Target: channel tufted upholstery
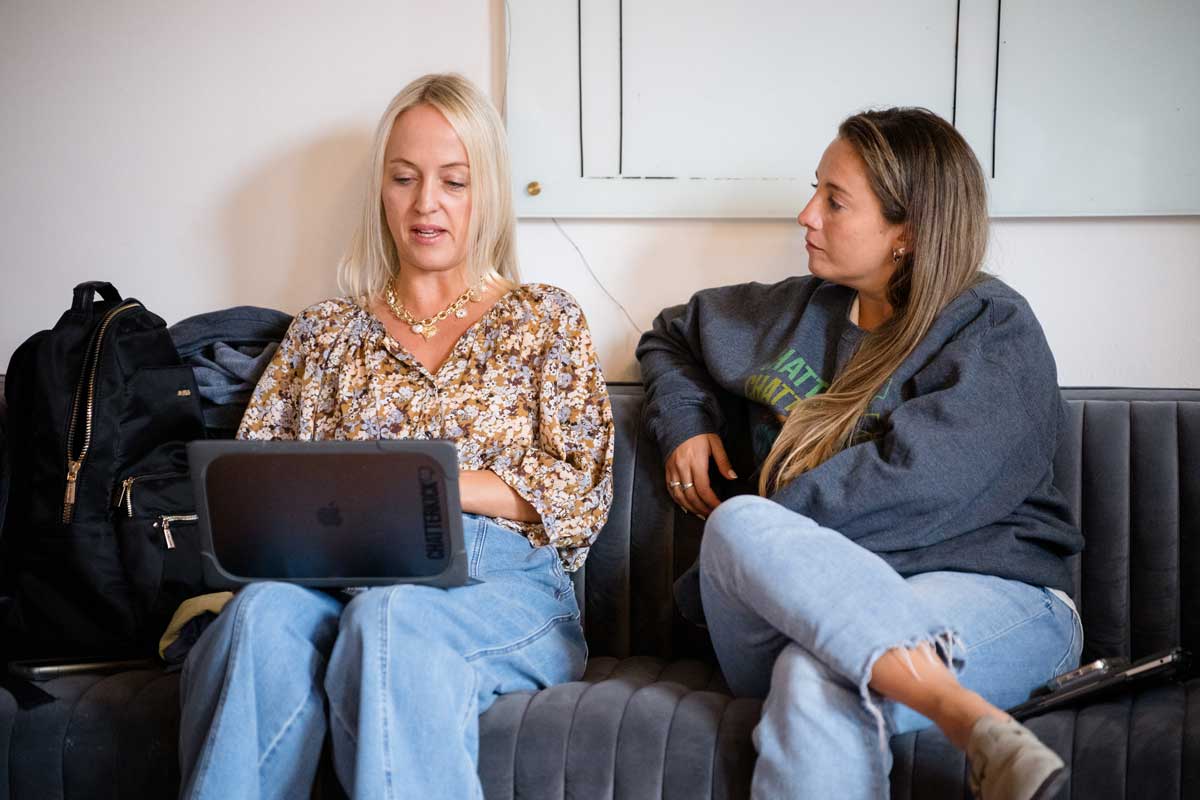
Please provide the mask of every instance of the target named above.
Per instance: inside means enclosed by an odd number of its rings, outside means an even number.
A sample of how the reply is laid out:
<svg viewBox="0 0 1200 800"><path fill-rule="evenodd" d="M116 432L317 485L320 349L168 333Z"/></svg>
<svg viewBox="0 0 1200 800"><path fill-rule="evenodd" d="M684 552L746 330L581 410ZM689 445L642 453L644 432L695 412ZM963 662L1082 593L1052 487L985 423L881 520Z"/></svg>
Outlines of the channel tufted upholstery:
<svg viewBox="0 0 1200 800"><path fill-rule="evenodd" d="M1083 619L1085 637L1084 662L1103 656L1140 657L1181 644L1196 653L1200 635L1200 390L1065 389L1069 410L1068 426L1055 461L1055 483L1068 500L1085 536L1085 552L1073 558L1074 597ZM1027 725L1072 765L1071 785L1059 796L1074 798L1200 798L1200 678L1181 686L1165 686L1075 710L1059 711L1031 720ZM893 738L892 798L967 797L965 760L937 732L925 731Z"/></svg>
<svg viewBox="0 0 1200 800"><path fill-rule="evenodd" d="M637 385L611 386L618 433L615 496L612 515L577 582L591 654L584 679L540 692L505 695L481 718L480 772L488 798L719 798L747 796L755 756L750 737L761 710L760 700L730 698L703 632L683 624L673 609L671 585L698 551L700 530L695 519L676 515L662 485L660 455L640 427L641 391ZM1136 657L1180 643L1196 649L1200 614L1200 390L1068 389L1070 422L1056 462L1057 481L1082 523L1088 547L1073 565L1086 639L1085 658L1118 654ZM142 670L108 677L82 676L44 684L57 702L21 710L10 693L0 689L0 798L172 797L177 789L178 680L176 675ZM1072 781L1062 798L1200 797L1200 680L1038 717L1029 725L1073 765ZM927 731L893 738L893 798L966 798L965 761L939 733ZM316 793L338 797L337 785L325 769Z"/></svg>

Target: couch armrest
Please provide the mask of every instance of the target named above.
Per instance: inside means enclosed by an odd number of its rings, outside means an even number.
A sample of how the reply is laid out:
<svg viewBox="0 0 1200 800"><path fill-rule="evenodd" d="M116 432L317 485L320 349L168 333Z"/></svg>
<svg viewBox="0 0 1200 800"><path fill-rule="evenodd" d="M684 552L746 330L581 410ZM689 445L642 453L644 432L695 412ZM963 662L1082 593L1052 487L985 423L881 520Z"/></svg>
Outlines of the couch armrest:
<svg viewBox="0 0 1200 800"><path fill-rule="evenodd" d="M9 469L7 451L7 407L4 394L5 375L0 373L0 531L3 530L8 493L9 477Z"/></svg>

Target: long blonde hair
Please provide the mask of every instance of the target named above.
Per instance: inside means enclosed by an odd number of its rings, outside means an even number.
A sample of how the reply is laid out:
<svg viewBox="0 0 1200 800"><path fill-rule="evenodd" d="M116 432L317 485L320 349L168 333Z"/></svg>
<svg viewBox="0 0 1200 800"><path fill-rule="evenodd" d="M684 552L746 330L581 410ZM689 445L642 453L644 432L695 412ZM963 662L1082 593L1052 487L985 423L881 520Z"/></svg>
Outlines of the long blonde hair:
<svg viewBox="0 0 1200 800"><path fill-rule="evenodd" d="M486 278L508 289L520 281L515 241L515 218L511 191L509 158L503 122L494 107L472 83L457 74L429 74L412 81L392 99L380 120L373 139L370 168L360 219L348 250L339 264L338 281L340 289L351 297L378 298L400 268L394 241L388 228L381 194L386 146L397 117L409 108L426 103L443 114L463 144L469 161L472 208L468 236L468 279L471 286Z"/></svg>
<svg viewBox="0 0 1200 800"><path fill-rule="evenodd" d="M988 238L986 187L983 173L971 148L948 122L922 108L894 108L851 115L839 126L838 137L853 146L865 164L868 178L887 222L905 226L908 245L887 285L887 298L894 314L868 335L824 394L804 400L792 410L762 467L759 493L768 495L853 444L856 431L873 398L931 328L937 316L955 298L983 277L981 269Z"/></svg>

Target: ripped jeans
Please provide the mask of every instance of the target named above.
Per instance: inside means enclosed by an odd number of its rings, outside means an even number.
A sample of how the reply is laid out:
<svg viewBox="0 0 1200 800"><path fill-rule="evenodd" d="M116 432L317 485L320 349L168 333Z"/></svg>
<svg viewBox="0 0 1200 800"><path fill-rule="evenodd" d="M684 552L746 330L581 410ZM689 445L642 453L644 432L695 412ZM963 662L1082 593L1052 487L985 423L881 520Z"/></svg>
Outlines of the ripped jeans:
<svg viewBox="0 0 1200 800"><path fill-rule="evenodd" d="M910 709L867 689L875 659L891 648L930 642L963 684L1002 709L1024 700L1033 687L1077 664L1082 644L1081 624L1074 610L1047 589L991 576L956 572L931 572L904 579L880 558L841 535L771 501L749 495L728 499L708 518L701 552L700 586L707 624L722 670L734 695L767 698L753 739L759 755L753 778L753 798L815 797L887 798L892 757L885 736L927 727L931 722Z"/></svg>

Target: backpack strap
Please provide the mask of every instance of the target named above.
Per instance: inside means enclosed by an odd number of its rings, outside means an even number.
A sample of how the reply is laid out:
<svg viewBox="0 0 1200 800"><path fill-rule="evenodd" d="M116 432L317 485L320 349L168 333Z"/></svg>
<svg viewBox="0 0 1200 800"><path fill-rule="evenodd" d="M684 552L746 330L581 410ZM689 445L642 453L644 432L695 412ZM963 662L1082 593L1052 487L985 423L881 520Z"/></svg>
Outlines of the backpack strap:
<svg viewBox="0 0 1200 800"><path fill-rule="evenodd" d="M123 299L118 290L109 282L97 281L88 281L75 286L72 307L72 311L79 312L91 312L95 293L99 292L103 299L113 303L118 303Z"/></svg>

